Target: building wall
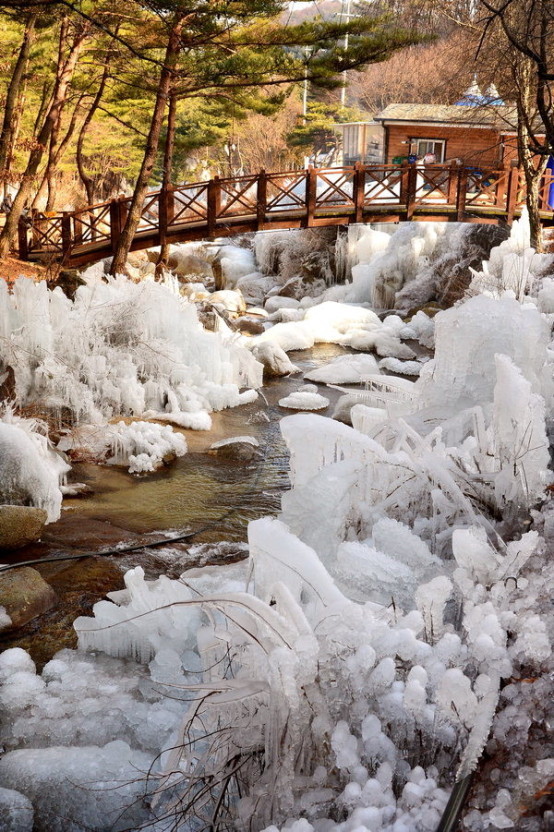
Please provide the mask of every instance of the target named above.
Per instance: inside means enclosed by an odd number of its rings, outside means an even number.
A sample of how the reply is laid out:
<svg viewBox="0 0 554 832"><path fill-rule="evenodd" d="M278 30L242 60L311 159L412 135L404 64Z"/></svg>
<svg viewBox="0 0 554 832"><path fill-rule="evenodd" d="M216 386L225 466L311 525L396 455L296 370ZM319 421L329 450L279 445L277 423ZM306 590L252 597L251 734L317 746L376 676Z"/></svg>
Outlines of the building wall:
<svg viewBox="0 0 554 832"><path fill-rule="evenodd" d="M466 127L455 127L427 126L403 124L386 126L386 162L391 164L393 157L406 156L410 153L409 140L413 138L438 139L446 139L445 154L445 163L458 158L465 164L472 166L500 167L504 165L501 140L498 132L492 129L478 129Z"/></svg>

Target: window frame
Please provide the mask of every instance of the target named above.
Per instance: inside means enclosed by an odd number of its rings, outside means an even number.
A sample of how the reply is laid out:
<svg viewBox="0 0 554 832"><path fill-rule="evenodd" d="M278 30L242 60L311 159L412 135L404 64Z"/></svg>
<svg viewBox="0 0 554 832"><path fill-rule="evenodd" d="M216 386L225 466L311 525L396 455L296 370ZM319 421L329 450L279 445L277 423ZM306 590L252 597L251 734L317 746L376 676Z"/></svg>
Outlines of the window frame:
<svg viewBox="0 0 554 832"><path fill-rule="evenodd" d="M446 146L447 140L442 138L422 137L412 137L410 140L410 147L415 148L414 153L417 157L426 155L419 152L419 143L426 142L435 144L440 144L442 149L440 160L437 156L437 163L444 163L446 156Z"/></svg>

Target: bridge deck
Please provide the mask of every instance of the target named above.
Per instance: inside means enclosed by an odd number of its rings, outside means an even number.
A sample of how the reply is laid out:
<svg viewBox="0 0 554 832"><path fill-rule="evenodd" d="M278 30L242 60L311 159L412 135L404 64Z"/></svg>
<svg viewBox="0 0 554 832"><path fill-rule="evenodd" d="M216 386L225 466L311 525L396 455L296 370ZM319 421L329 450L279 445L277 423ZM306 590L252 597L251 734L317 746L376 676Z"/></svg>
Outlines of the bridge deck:
<svg viewBox="0 0 554 832"><path fill-rule="evenodd" d="M267 229L288 229L374 222L396 222L406 220L460 221L510 224L520 214L525 201L524 180L518 168L495 170L477 170L456 165L365 165L348 167L259 174L192 184L148 194L131 250L153 247L165 242L184 242ZM35 211L19 225L19 248L22 259L58 259L68 266L80 266L111 255L114 251L131 202L130 198L122 198L62 214L48 215ZM552 174L546 173L540 191L541 215L546 225L554 223L554 213L548 203Z"/></svg>

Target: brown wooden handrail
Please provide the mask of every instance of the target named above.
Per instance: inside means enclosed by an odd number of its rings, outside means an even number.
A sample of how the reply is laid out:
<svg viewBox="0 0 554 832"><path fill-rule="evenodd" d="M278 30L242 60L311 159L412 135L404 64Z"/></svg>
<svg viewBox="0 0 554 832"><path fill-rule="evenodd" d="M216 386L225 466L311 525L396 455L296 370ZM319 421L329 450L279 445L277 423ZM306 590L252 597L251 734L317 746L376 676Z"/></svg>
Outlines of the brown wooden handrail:
<svg viewBox="0 0 554 832"><path fill-rule="evenodd" d="M411 220L418 217L441 220L511 222L525 200L519 168L477 169L454 163L422 166L407 164L356 165L321 169L270 171L192 183L150 192L132 248L146 248L166 242L176 242L272 228L297 228L358 222ZM47 256L78 264L108 256L115 251L131 198L123 197L50 216L35 211L21 221L18 234L20 258L25 259ZM548 220L554 222L554 213L548 203L548 186L552 180L548 172L541 189L541 209Z"/></svg>

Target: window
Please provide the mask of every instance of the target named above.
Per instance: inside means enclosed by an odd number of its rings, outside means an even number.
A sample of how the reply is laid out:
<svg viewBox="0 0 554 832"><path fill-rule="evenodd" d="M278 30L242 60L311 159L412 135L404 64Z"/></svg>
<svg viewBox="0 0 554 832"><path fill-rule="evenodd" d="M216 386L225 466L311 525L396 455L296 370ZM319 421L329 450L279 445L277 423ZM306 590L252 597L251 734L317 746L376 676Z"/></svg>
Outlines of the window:
<svg viewBox="0 0 554 832"><path fill-rule="evenodd" d="M418 138L413 138L410 142L413 153L422 158L427 154L434 154L437 163L441 163L444 161L446 140Z"/></svg>

